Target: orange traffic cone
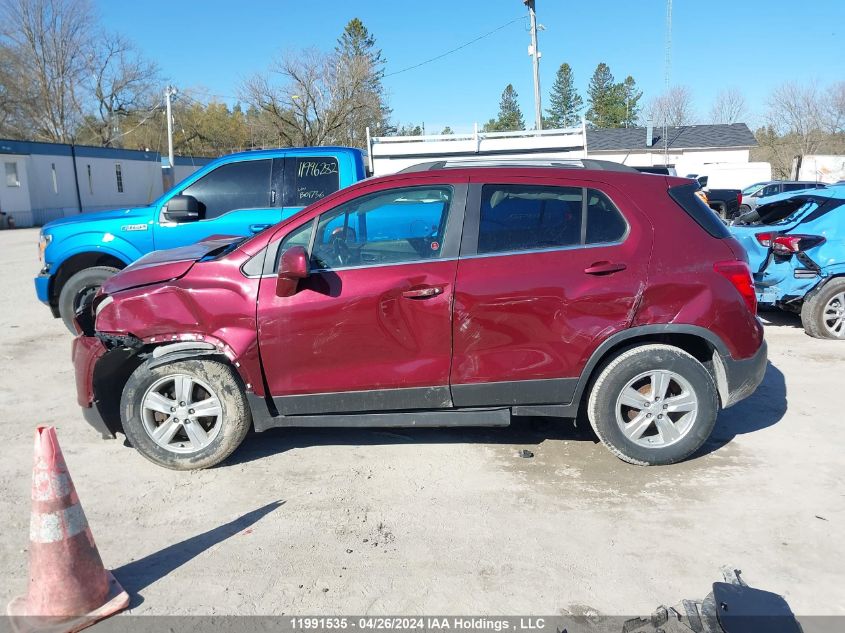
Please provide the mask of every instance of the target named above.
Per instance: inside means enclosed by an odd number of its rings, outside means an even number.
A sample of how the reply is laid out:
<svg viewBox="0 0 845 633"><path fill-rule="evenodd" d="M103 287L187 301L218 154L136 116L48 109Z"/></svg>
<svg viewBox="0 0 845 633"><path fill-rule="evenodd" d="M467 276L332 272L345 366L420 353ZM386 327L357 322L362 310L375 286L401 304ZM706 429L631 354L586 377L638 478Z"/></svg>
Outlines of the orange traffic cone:
<svg viewBox="0 0 845 633"><path fill-rule="evenodd" d="M84 628L127 607L130 598L109 571L105 570L71 479L53 427L38 427L35 434L34 463L32 486L32 509L30 529L30 581L27 595L15 599L8 605L7 612L16 631L43 631L71 633Z"/></svg>

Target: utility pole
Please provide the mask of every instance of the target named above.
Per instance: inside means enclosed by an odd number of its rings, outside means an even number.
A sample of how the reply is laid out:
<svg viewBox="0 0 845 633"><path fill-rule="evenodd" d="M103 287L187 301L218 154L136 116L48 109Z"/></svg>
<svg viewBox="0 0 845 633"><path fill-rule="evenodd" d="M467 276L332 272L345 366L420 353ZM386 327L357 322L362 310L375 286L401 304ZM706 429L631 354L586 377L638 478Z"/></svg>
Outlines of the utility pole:
<svg viewBox="0 0 845 633"><path fill-rule="evenodd" d="M177 94L177 89L169 84L165 90L164 94L166 101L167 132L168 136L168 150L169 166L171 170L173 174L174 162L172 122L171 98Z"/></svg>
<svg viewBox="0 0 845 633"><path fill-rule="evenodd" d="M531 42L528 54L532 56L533 68L534 95L535 107L535 130L542 130L542 116L540 86L539 71L539 58L542 56L538 49L537 27L535 5L535 0L523 0L523 2L528 8L530 20Z"/></svg>

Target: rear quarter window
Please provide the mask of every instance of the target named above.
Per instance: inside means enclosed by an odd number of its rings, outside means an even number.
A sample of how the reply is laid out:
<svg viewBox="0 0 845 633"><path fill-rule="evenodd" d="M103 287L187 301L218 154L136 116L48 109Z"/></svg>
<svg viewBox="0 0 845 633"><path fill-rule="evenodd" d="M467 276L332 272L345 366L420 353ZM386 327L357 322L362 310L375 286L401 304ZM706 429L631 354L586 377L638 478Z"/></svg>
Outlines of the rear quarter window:
<svg viewBox="0 0 845 633"><path fill-rule="evenodd" d="M675 203L704 230L712 236L721 239L729 237L730 233L725 225L714 211L701 200L695 193L699 188L697 183L693 183L670 188L668 193Z"/></svg>

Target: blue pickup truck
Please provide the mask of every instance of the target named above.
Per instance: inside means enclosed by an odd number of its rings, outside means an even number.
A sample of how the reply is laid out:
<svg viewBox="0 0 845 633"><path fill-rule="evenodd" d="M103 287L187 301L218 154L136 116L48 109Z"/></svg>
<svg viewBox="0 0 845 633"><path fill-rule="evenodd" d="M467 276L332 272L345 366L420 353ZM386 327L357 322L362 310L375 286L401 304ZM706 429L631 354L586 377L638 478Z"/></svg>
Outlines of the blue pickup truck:
<svg viewBox="0 0 845 633"><path fill-rule="evenodd" d="M43 266L35 281L37 297L74 332L73 317L77 309L107 278L148 252L195 243L214 234L250 236L286 218L311 203L366 177L361 150L342 147L315 148L288 148L254 151L229 155L213 161L184 180L149 206L84 214L53 221L44 226L39 237L39 250Z"/></svg>

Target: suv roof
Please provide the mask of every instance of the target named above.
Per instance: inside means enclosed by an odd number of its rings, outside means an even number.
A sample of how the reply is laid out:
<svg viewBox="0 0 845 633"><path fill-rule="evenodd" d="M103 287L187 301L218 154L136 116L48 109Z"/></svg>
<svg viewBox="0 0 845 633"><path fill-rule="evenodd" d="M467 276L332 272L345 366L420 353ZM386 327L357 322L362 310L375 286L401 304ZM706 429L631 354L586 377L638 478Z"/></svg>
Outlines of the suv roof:
<svg viewBox="0 0 845 633"><path fill-rule="evenodd" d="M518 167L566 169L584 169L633 173L640 173L634 168L611 161L592 159L492 159L488 160L456 159L448 159L446 160L419 163L405 168L395 173L409 173L447 169Z"/></svg>

